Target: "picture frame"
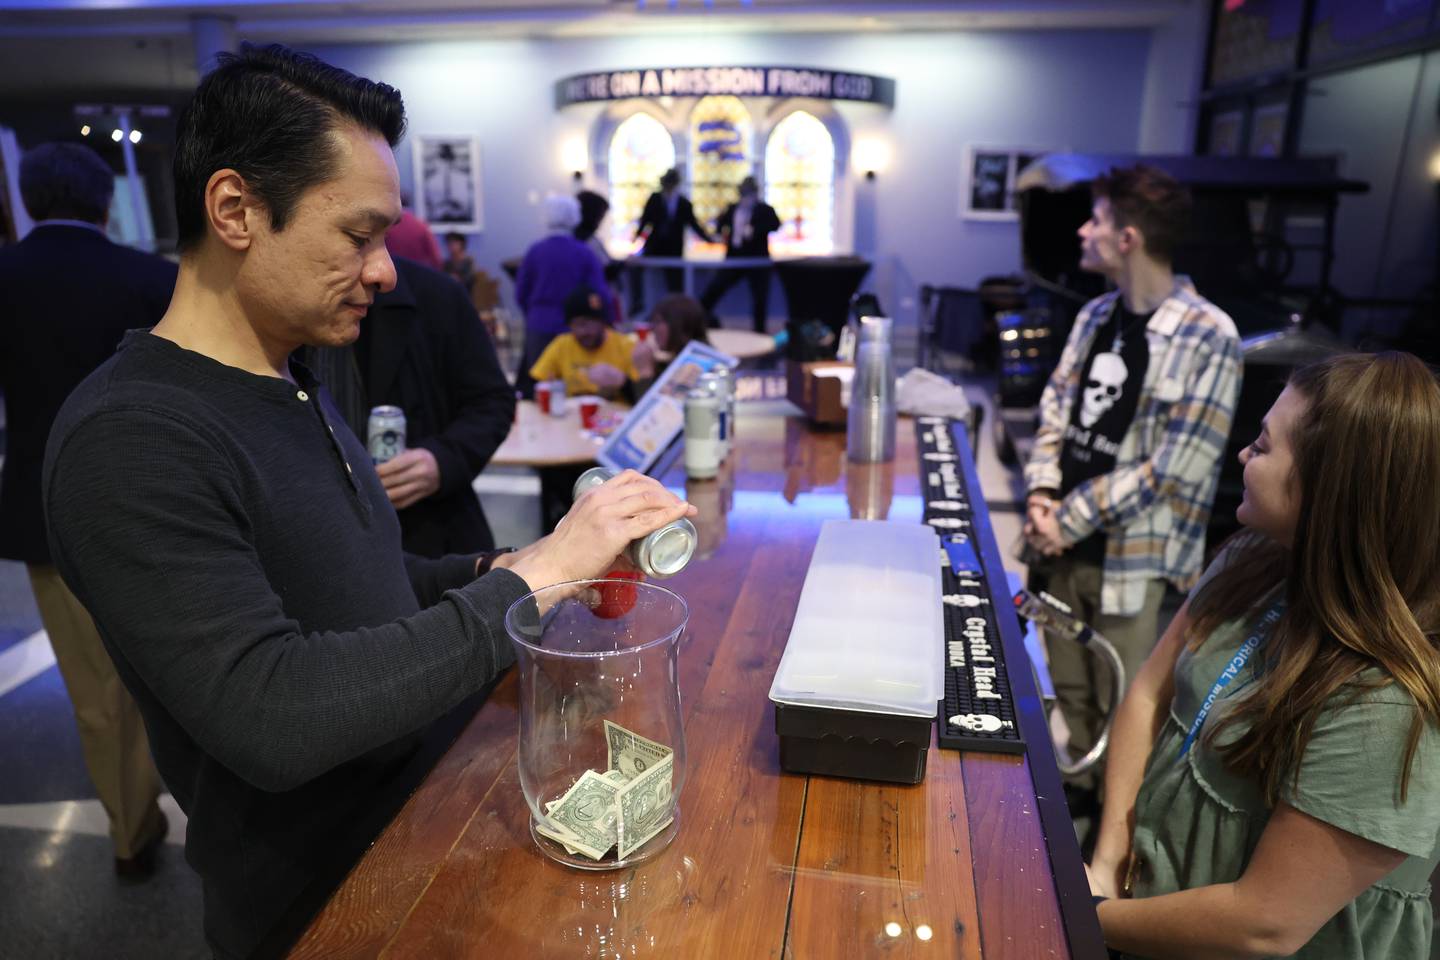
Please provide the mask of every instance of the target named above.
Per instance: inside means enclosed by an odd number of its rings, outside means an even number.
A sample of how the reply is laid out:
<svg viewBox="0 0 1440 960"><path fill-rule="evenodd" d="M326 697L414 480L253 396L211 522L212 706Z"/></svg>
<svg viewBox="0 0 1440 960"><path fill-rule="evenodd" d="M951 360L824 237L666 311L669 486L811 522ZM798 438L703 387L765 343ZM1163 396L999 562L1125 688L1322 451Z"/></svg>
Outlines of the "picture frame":
<svg viewBox="0 0 1440 960"><path fill-rule="evenodd" d="M1206 154L1210 156L1234 157L1240 155L1240 146L1244 122L1244 111L1236 109L1215 113L1211 119Z"/></svg>
<svg viewBox="0 0 1440 960"><path fill-rule="evenodd" d="M1282 156L1289 109L1288 103L1282 102L1256 108L1252 118L1248 154L1253 157L1274 158Z"/></svg>
<svg viewBox="0 0 1440 960"><path fill-rule="evenodd" d="M633 469L646 474L684 429L684 395L697 383L700 375L721 364L732 367L738 363L736 359L700 341L690 341L643 396L596 454L597 462L611 470Z"/></svg>
<svg viewBox="0 0 1440 960"><path fill-rule="evenodd" d="M1020 171L1039 156L1054 151L1046 148L1033 147L968 145L965 150L961 173L960 206L959 214L963 219L986 221L1016 221L1019 215L1014 187Z"/></svg>
<svg viewBox="0 0 1440 960"><path fill-rule="evenodd" d="M483 231L483 204L480 144L476 136L421 134L415 136L412 146L414 193L414 209L417 217L437 230L464 232Z"/></svg>

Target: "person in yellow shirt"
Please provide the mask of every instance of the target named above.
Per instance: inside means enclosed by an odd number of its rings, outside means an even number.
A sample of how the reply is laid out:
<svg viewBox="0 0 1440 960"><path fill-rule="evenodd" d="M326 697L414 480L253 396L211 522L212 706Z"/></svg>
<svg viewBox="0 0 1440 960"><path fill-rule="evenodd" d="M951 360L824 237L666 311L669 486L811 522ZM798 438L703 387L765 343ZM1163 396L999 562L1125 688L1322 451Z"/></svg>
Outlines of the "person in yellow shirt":
<svg viewBox="0 0 1440 960"><path fill-rule="evenodd" d="M567 396L599 395L609 399L619 398L634 402L633 385L637 376L628 339L610 329L605 321L606 305L602 295L589 286L582 285L575 288L567 297L563 308L570 332L554 339L545 349L530 371L535 381L564 380Z"/></svg>

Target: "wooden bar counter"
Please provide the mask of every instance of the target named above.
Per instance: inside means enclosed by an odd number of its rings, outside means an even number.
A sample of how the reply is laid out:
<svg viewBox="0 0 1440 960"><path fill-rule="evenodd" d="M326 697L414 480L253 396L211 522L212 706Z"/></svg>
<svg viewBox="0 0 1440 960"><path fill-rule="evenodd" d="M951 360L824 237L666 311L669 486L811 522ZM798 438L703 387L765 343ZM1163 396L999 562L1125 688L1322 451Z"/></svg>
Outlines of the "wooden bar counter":
<svg viewBox="0 0 1440 960"><path fill-rule="evenodd" d="M688 756L679 834L666 851L637 868L594 874L567 869L547 859L534 845L516 767L517 687L513 671L498 684L486 703L292 948L295 958L742 958L1104 958L1056 771L1030 678L1012 676L1028 723L1029 757L930 749L924 782L911 787L782 773L769 688L785 644L821 522L851 516L921 521L914 428L902 418L894 463L857 467L844 459L844 433L812 433L799 418L741 418L737 448L718 481L688 484L687 495L699 508L700 550L688 569L666 583L691 606L680 677ZM674 489L687 486L681 470L663 477Z"/></svg>

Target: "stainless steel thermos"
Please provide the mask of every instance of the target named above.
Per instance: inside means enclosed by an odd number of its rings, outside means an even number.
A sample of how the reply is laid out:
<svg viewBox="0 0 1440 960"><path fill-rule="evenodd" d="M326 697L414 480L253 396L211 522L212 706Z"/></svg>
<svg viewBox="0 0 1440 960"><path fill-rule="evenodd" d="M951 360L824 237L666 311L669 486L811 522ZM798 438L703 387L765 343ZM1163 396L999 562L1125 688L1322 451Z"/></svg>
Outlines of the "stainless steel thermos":
<svg viewBox="0 0 1440 960"><path fill-rule="evenodd" d="M847 454L851 461L862 463L891 461L894 456L897 420L895 368L891 344L892 319L882 317L862 317L860 323L856 359L847 418Z"/></svg>

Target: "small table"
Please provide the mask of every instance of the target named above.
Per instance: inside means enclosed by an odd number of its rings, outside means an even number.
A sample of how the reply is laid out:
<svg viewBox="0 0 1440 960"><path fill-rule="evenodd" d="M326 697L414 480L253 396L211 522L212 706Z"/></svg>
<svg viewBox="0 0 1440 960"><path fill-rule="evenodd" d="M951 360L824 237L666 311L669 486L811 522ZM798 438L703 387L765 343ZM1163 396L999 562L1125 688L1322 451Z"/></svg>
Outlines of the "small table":
<svg viewBox="0 0 1440 960"><path fill-rule="evenodd" d="M543 532L549 533L570 508L574 481L584 467L594 463L604 438L581 430L578 403L567 396L565 413L559 417L542 413L534 401L522 400L517 403L516 421L506 439L491 458L491 464L506 466L526 466L535 468L540 480L540 512ZM628 408L623 404L601 400L601 415L623 414Z"/></svg>
<svg viewBox="0 0 1440 960"><path fill-rule="evenodd" d="M581 430L578 404L571 398L567 398L565 415L557 416L541 413L536 403L529 400L518 401L516 421L505 440L491 458L490 463L497 465L541 467L571 466L593 462L603 439ZM601 401L601 414L625 411L624 405Z"/></svg>

